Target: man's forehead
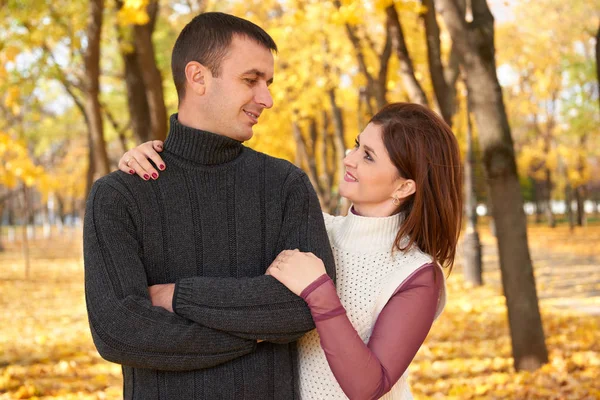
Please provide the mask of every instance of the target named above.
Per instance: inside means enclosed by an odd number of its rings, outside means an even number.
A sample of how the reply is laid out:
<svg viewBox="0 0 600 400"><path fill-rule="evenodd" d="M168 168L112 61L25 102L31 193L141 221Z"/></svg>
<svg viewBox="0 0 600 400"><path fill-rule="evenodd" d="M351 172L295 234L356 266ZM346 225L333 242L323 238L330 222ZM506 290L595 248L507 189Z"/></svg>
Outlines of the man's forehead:
<svg viewBox="0 0 600 400"><path fill-rule="evenodd" d="M257 72L264 74L272 74L274 67L274 58L270 50L263 46L253 41L248 40L243 42L232 43L229 47L227 54L224 59L230 61L236 69L243 71L255 70Z"/></svg>

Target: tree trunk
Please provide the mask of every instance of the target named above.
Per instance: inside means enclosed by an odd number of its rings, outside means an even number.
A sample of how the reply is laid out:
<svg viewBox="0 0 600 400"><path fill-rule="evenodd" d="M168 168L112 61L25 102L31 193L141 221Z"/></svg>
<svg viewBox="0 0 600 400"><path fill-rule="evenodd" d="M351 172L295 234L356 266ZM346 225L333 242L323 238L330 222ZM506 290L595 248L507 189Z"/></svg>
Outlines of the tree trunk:
<svg viewBox="0 0 600 400"><path fill-rule="evenodd" d="M565 202L566 216L569 224L570 232L574 231L575 225L575 221L573 212L572 207L572 197L573 191L571 186L568 182L565 186Z"/></svg>
<svg viewBox="0 0 600 400"><path fill-rule="evenodd" d="M577 209L577 216L576 221L577 225L581 227L586 225L586 221L584 205L585 199L585 186L581 185L574 189L574 193Z"/></svg>
<svg viewBox="0 0 600 400"><path fill-rule="evenodd" d="M42 210L41 210L43 218L43 224L42 222L43 230L43 237L46 239L50 237L52 232L52 212L50 204L53 202L49 201L46 205L42 205Z"/></svg>
<svg viewBox="0 0 600 400"><path fill-rule="evenodd" d="M389 22L386 26L386 38L382 52L379 57L380 65L377 82L376 83L376 99L379 109L383 108L388 103L386 98L387 92L387 78L389 66L389 62L392 52L393 45L392 32Z"/></svg>
<svg viewBox="0 0 600 400"><path fill-rule="evenodd" d="M85 192L86 198L89 193L94 182L95 170L95 157L93 144L91 128L88 128L88 167L86 175L86 188Z"/></svg>
<svg viewBox="0 0 600 400"><path fill-rule="evenodd" d="M427 47L428 60L428 64L436 100L440 113L448 125L452 127L452 117L454 113L454 91L449 88L450 85L454 85L454 80L450 83L446 81L441 55L440 35L440 31L435 12L435 6L433 0L422 0L421 3L427 9L421 17L424 23Z"/></svg>
<svg viewBox="0 0 600 400"><path fill-rule="evenodd" d="M465 237L463 241L465 261L463 271L465 281L474 286L483 286L481 245L478 232L476 207L477 203L474 181L474 174L475 160L472 142L472 128L470 114L470 106L467 104L467 144L466 157L464 167L464 187L465 203L467 222Z"/></svg>
<svg viewBox="0 0 600 400"><path fill-rule="evenodd" d="M85 84L87 96L85 102L85 112L89 121L90 139L90 149L93 156L93 163L90 159L90 166L93 166L93 181L104 175L108 174L110 169L103 132L103 125L99 95L100 57L100 50L102 23L102 17L104 5L104 0L90 0L90 12L87 29L87 46L84 54L85 66Z"/></svg>
<svg viewBox="0 0 600 400"><path fill-rule="evenodd" d="M584 207L584 203L586 198L586 184L581 184L575 188L575 195L577 207L577 222L578 226L583 226L587 224L585 211ZM580 153L579 157L578 155L577 169L579 176L583 176L585 169L586 158ZM587 134L585 134L580 137L580 141L579 145L582 152L585 151L587 143Z"/></svg>
<svg viewBox="0 0 600 400"><path fill-rule="evenodd" d="M370 96L367 87L359 87L358 104L357 111L357 122L360 131L366 126L365 119L365 111L368 115L369 120L375 113L370 100Z"/></svg>
<svg viewBox="0 0 600 400"><path fill-rule="evenodd" d="M2 229L3 225L5 225L5 222L7 218L5 218L5 204L4 202L0 202L0 253L4 251L5 249L3 244Z"/></svg>
<svg viewBox="0 0 600 400"><path fill-rule="evenodd" d="M549 227L554 228L556 225L555 217L552 208L552 187L551 172L549 168L545 168L545 173L546 176L545 181L546 205L545 209L547 221Z"/></svg>
<svg viewBox="0 0 600 400"><path fill-rule="evenodd" d="M375 98L377 105L379 109L387 104L386 96L387 90L387 67L392 48L392 41L391 32L388 25L386 25L386 42L383 50L379 57L380 59L380 69L377 81L368 70L365 56L360 39L354 26L347 23L345 26L347 35L355 50L359 68L361 72L365 77L367 81L366 92L367 106L370 116L374 115L372 107L370 103L371 99ZM334 4L338 10L341 6L340 0L334 0Z"/></svg>
<svg viewBox="0 0 600 400"><path fill-rule="evenodd" d="M339 187L340 181L341 183L345 174L344 159L346 155L345 134L345 130L342 111L337 103L334 89L333 88L328 91L330 104L332 111L332 115L334 130L334 135L333 140L335 148L335 168L337 172L337 177L336 181ZM337 206L337 215L346 215L349 207L349 201L339 195L339 190L336 192Z"/></svg>
<svg viewBox="0 0 600 400"><path fill-rule="evenodd" d="M25 279L29 280L30 276L31 263L30 260L29 237L28 227L29 217L31 213L31 204L30 200L29 191L27 187L23 184L22 188L23 202L22 227L22 239L23 243L22 245L23 255L25 263Z"/></svg>
<svg viewBox="0 0 600 400"><path fill-rule="evenodd" d="M446 98L448 99L450 111L453 116L457 106L456 91L456 83L458 80L460 73L460 66L459 55L454 45L452 45L450 52L448 63L444 69L444 74L445 80L447 84L447 88L448 92Z"/></svg>
<svg viewBox="0 0 600 400"><path fill-rule="evenodd" d="M158 0L151 0L147 7L147 11L150 18L149 22L144 25L135 25L134 30L135 44L139 65L141 69L149 109L151 126L152 131L151 136L152 139L165 140L167 132L167 113L164 101L163 85L161 73L157 66L152 39L152 35L156 21L159 7Z"/></svg>
<svg viewBox="0 0 600 400"><path fill-rule="evenodd" d="M468 24L461 13L456 0L438 0L439 9L464 67L466 81L477 126L490 195L493 207L492 212L496 230L504 294L506 298L511 336L514 365L517 370L535 370L548 361L548 356L539 308L534 275L527 240L526 218L523 208L523 199L518 178L512 138L500 87L496 73L493 18L485 0L472 0L473 22Z"/></svg>
<svg viewBox="0 0 600 400"><path fill-rule="evenodd" d="M332 199L332 180L333 176L330 165L327 148L328 150L329 132L329 119L327 111L323 110L322 114L322 123L320 131L319 139L322 145L317 147L319 152L321 162L321 166L319 174L319 182L323 190L323 200L325 204L323 211L331 213Z"/></svg>
<svg viewBox="0 0 600 400"><path fill-rule="evenodd" d="M539 191L538 184L537 180L531 177L530 178L529 177L531 184L532 188L532 191L533 201L535 208L535 223L538 224L542 222L542 211L543 209L541 204L541 200L539 195Z"/></svg>
<svg viewBox="0 0 600 400"><path fill-rule="evenodd" d="M122 42L121 47L121 54L124 64L125 81L127 92L128 106L133 134L140 143L150 140L151 134L151 126L150 111L146 97L144 81L143 83L141 68L138 61L138 54L134 45L133 51L127 52L123 43L124 39L123 35L119 33L119 40ZM118 27L116 29L123 29Z"/></svg>
<svg viewBox="0 0 600 400"><path fill-rule="evenodd" d="M600 22L599 25L596 35L595 53L596 57L596 69L598 85L598 93L600 93ZM600 106L600 96L598 96L599 104Z"/></svg>
<svg viewBox="0 0 600 400"><path fill-rule="evenodd" d="M318 146L318 130L316 121L314 117L309 118L309 124L308 129L310 140L310 150L307 154L308 158L304 161L306 161L315 178L317 186L316 185L315 190L319 193L321 198L322 204L327 204L326 196L327 197L325 188L323 186L320 178L319 169L317 163L316 153Z"/></svg>
<svg viewBox="0 0 600 400"><path fill-rule="evenodd" d="M322 196L314 163L311 163L311 155L309 154L308 145L297 120L292 123L292 129L293 135L296 145L296 159L300 164L299 166L305 171L314 189L318 196L320 203L323 204Z"/></svg>
<svg viewBox="0 0 600 400"><path fill-rule="evenodd" d="M393 42L393 47L396 51L399 62L400 70L400 75L404 84L404 88L408 94L410 101L416 103L424 105L428 105L428 101L424 91L419 82L416 78L412 61L407 48L400 20L394 4L386 7L387 22Z"/></svg>
<svg viewBox="0 0 600 400"><path fill-rule="evenodd" d="M14 243L16 240L16 231L17 219L15 209L16 211L17 198L18 194L16 194L15 198L11 196L8 200L8 206L7 204L8 209L7 222L8 227L7 238L8 243ZM18 189L17 192L18 193Z"/></svg>
<svg viewBox="0 0 600 400"><path fill-rule="evenodd" d="M347 35L355 50L359 68L361 72L365 77L367 81L367 85L365 91L368 102L367 108L371 108L370 101L375 95L375 88L376 84L373 76L369 73L366 62L365 57L360 40L356 33L355 28L349 24L345 24L346 31ZM340 0L334 0L335 6L339 9L341 6ZM371 111L371 116L373 115Z"/></svg>

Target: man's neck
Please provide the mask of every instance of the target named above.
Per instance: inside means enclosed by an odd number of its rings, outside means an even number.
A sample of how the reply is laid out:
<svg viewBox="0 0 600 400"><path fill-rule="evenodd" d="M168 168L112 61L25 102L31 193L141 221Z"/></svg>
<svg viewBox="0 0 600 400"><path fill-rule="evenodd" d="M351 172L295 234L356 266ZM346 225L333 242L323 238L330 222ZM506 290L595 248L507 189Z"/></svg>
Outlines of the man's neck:
<svg viewBox="0 0 600 400"><path fill-rule="evenodd" d="M190 128L206 131L219 134L214 128L207 123L209 119L204 117L201 113L196 110L190 108L183 105L181 105L178 110L178 114L177 118L180 124Z"/></svg>

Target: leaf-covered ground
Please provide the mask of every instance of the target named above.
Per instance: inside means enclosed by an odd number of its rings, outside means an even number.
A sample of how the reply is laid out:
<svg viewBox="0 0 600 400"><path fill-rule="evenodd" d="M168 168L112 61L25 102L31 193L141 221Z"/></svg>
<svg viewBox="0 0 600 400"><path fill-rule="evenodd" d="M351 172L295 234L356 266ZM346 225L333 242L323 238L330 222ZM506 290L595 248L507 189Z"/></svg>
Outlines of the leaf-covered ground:
<svg viewBox="0 0 600 400"><path fill-rule="evenodd" d="M499 399L600 399L600 226L577 228L573 234L565 226L554 229L533 226L529 231L545 331L551 362L534 373L523 372L517 373L513 369L505 308L493 239L487 231L483 232L486 287L469 288L463 282L459 266L448 280L448 305L411 366L411 384L416 398ZM120 367L102 360L97 354L90 337L84 303L82 257L79 231L71 235L32 241L30 279L24 279L24 263L20 243L4 243L8 250L0 254L0 330L0 399L121 399Z"/></svg>

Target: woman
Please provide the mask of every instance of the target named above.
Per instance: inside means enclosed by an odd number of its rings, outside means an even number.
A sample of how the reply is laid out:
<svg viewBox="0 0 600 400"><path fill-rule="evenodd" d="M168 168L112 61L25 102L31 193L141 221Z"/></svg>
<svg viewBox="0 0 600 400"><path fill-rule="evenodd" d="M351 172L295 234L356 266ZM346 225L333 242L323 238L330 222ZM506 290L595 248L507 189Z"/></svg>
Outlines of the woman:
<svg viewBox="0 0 600 400"><path fill-rule="evenodd" d="M339 193L354 204L346 217L335 217L325 214L325 222L336 262L337 289L326 273L322 261L312 254L289 250L281 252L266 272L305 300L310 309L317 328L298 341L301 399L370 399L374 398L401 399L412 398L406 379L406 370L445 305L445 280L442 267L452 268L460 229L462 208L461 191L462 182L460 157L457 142L449 127L435 113L418 104L396 103L387 106L377 113L356 140L356 145L344 160L346 172L339 186ZM166 168L150 141L124 155L119 164L121 171L137 173L145 179L156 178L158 173L146 159L150 158L161 169ZM155 149L162 150L160 142L154 141Z"/></svg>

